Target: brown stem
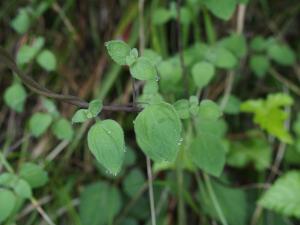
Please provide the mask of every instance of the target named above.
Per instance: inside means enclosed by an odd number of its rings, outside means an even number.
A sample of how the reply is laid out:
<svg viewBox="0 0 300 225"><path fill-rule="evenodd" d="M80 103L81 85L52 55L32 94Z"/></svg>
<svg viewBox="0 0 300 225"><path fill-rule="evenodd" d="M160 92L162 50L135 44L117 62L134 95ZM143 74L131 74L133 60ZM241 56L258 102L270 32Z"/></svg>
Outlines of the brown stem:
<svg viewBox="0 0 300 225"><path fill-rule="evenodd" d="M17 74L17 75L26 86L32 91L38 94L68 103L77 106L81 108L87 108L89 104L89 103L75 96L58 94L49 90L46 88L42 86L35 81L33 79L26 75L19 69L14 60L4 49L0 47L0 62L2 62L11 69L11 70ZM141 108L134 105L130 106L126 105L107 105L103 107L103 110L110 111L117 111L136 112L141 111Z"/></svg>

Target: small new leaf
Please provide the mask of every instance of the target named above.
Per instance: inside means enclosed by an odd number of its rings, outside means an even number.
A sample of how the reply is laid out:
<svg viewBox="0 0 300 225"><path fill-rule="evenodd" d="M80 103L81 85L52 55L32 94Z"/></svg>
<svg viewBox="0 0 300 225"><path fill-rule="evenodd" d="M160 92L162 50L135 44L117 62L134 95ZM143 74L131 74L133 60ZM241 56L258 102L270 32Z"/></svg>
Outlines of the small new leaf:
<svg viewBox="0 0 300 225"><path fill-rule="evenodd" d="M130 53L130 48L125 42L118 40L115 40L107 42L106 41L105 45L110 56L117 64L122 65L126 65L126 58Z"/></svg>
<svg viewBox="0 0 300 225"><path fill-rule="evenodd" d="M72 124L77 123L82 123L88 120L89 118L87 116L88 110L86 109L80 109L76 111L72 118Z"/></svg>
<svg viewBox="0 0 300 225"><path fill-rule="evenodd" d="M103 107L103 105L102 101L98 100L94 100L89 103L88 111L89 113L92 117L93 118L98 116L98 115L101 111Z"/></svg>

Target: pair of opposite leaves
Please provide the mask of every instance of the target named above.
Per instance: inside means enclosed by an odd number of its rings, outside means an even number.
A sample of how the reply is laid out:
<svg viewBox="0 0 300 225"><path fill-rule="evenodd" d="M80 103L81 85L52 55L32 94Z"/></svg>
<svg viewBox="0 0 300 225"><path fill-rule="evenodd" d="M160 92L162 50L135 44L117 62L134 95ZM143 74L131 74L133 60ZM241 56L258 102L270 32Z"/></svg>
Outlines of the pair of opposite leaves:
<svg viewBox="0 0 300 225"><path fill-rule="evenodd" d="M182 126L179 118L173 106L167 103L157 103L149 106L139 113L134 122L134 128L137 142L142 151L153 160L158 162L167 161L175 161L179 147L178 143L180 143ZM124 134L120 125L115 121L108 119L109 120L100 121L92 126L88 133L88 145L93 154L100 163L113 174L117 174L120 170L123 162L126 149L125 148Z"/></svg>

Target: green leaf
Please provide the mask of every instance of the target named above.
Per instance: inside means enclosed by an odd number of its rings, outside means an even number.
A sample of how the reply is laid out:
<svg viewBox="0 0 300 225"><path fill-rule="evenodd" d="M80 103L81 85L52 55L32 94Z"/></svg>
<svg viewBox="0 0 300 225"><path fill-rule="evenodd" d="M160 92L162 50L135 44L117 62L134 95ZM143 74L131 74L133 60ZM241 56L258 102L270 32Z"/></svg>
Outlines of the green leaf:
<svg viewBox="0 0 300 225"><path fill-rule="evenodd" d="M73 138L74 132L70 122L66 119L64 118L62 118L54 122L54 124L52 126L52 131L55 136L59 139L62 140L66 140L70 141Z"/></svg>
<svg viewBox="0 0 300 225"><path fill-rule="evenodd" d="M247 52L247 48L246 41L244 36L236 33L232 33L231 35L221 40L219 44L232 52L236 57L240 58L245 56Z"/></svg>
<svg viewBox="0 0 300 225"><path fill-rule="evenodd" d="M89 103L88 111L88 115L87 113L88 118L92 118L97 117L99 113L100 113L103 107L103 105L102 101L98 100L94 100Z"/></svg>
<svg viewBox="0 0 300 225"><path fill-rule="evenodd" d="M223 1L217 0L202 0L202 1L209 10L217 17L221 19L226 20L230 19L234 12L237 4L236 0L221 0Z"/></svg>
<svg viewBox="0 0 300 225"><path fill-rule="evenodd" d="M47 183L48 179L48 175L46 171L44 170L39 166L33 163L25 163L21 165L19 172L19 176L25 180L30 184L31 188L35 188L43 186Z"/></svg>
<svg viewBox="0 0 300 225"><path fill-rule="evenodd" d="M157 25L161 25L167 23L172 17L172 15L170 11L164 8L156 8L153 13L152 18L151 16L153 24Z"/></svg>
<svg viewBox="0 0 300 225"><path fill-rule="evenodd" d="M157 69L159 73L160 77L160 83L166 82L165 83L167 84L167 88L170 84L173 84L177 82L181 79L182 75L181 69L180 65L179 60L166 60L168 61L163 61L158 65Z"/></svg>
<svg viewBox="0 0 300 225"><path fill-rule="evenodd" d="M300 187L300 171L288 171L288 172L276 180L274 184L269 188L259 201L259 204L265 208L272 210L285 216L293 216L300 219L300 197L299 193Z"/></svg>
<svg viewBox="0 0 300 225"><path fill-rule="evenodd" d="M238 189L234 188L230 188L226 186L222 185L215 181L211 179L213 189L220 207L226 219L230 225L243 225L247 224L248 214L248 201L247 196L245 191ZM208 193L205 189L200 186L199 188L200 196L200 202L204 212L206 212L213 218L219 221L219 217L214 205ZM227 183L229 181L224 181Z"/></svg>
<svg viewBox="0 0 300 225"><path fill-rule="evenodd" d="M214 102L210 100L202 100L200 104L198 114L199 112L200 119L205 120L215 120L219 119L222 115L222 112L219 106Z"/></svg>
<svg viewBox="0 0 300 225"><path fill-rule="evenodd" d="M180 10L180 22L185 25L187 25L191 23L192 17L191 18L192 13L189 8L185 7L181 7Z"/></svg>
<svg viewBox="0 0 300 225"><path fill-rule="evenodd" d="M111 173L115 175L120 171L124 158L125 151L125 147L124 134L122 129L118 123L112 120L105 120L95 123L90 129L88 133L88 144L89 148L99 163L100 163Z"/></svg>
<svg viewBox="0 0 300 225"><path fill-rule="evenodd" d="M52 121L52 116L46 113L41 113L39 112L32 115L29 121L29 128L31 133L34 137L38 137L45 133Z"/></svg>
<svg viewBox="0 0 300 225"><path fill-rule="evenodd" d="M146 155L150 157L152 160L160 162L161 161L174 161L177 155L178 150L181 143L181 134L182 126L178 115L174 107L167 103L161 103L157 104L154 104L147 107L141 112L139 113L134 122L134 128L138 145Z"/></svg>
<svg viewBox="0 0 300 225"><path fill-rule="evenodd" d="M8 88L5 90L4 96L4 100L5 102L9 107L17 112L23 112L24 108L25 101L27 96L26 90L24 88L21 84L16 83L14 84L13 84Z"/></svg>
<svg viewBox="0 0 300 225"><path fill-rule="evenodd" d="M59 115L59 113L55 104L54 101L46 98L42 98L42 103L44 108L52 115L54 116L52 117L58 117Z"/></svg>
<svg viewBox="0 0 300 225"><path fill-rule="evenodd" d="M252 55L250 59L250 67L252 71L253 71L256 76L261 77L265 76L270 66L269 60L266 56L262 55Z"/></svg>
<svg viewBox="0 0 300 225"><path fill-rule="evenodd" d="M13 187L15 192L21 197L24 198L31 198L32 196L32 192L31 188L29 184L26 180L22 179L19 179L16 183L14 187Z"/></svg>
<svg viewBox="0 0 300 225"><path fill-rule="evenodd" d="M260 126L260 127L276 137L283 142L288 143L292 143L292 138L286 129L284 125L285 120L288 118L289 114L280 107L293 105L293 100L290 96L283 93L276 93L274 94L269 94L266 100L261 99L255 100L248 100L241 104L241 112L247 112L254 113L254 122Z"/></svg>
<svg viewBox="0 0 300 225"><path fill-rule="evenodd" d="M159 90L158 83L156 81L150 80L151 81L146 81L146 82L143 89L143 94L147 94L151 95L159 93L158 92L158 88Z"/></svg>
<svg viewBox="0 0 300 225"><path fill-rule="evenodd" d="M130 53L130 48L125 42L118 40L115 40L107 42L106 41L105 45L109 55L117 64L122 65L126 65L126 58Z"/></svg>
<svg viewBox="0 0 300 225"><path fill-rule="evenodd" d="M12 173L5 172L0 175L0 184L1 186L10 187L14 187L19 178L14 174Z"/></svg>
<svg viewBox="0 0 300 225"><path fill-rule="evenodd" d="M223 170L225 163L225 150L222 144L220 139L216 136L209 133L201 132L193 141L188 151L189 157L192 162L198 167L208 173L214 176L220 176Z"/></svg>
<svg viewBox="0 0 300 225"><path fill-rule="evenodd" d="M270 45L268 49L268 54L273 60L279 64L286 66L292 65L295 63L296 59L295 53L293 51L289 46L282 44L275 43L271 45Z"/></svg>
<svg viewBox="0 0 300 225"><path fill-rule="evenodd" d="M126 177L123 184L123 188L126 194L130 197L134 197L141 189L145 182L145 178L143 174L140 170L136 169L133 169Z"/></svg>
<svg viewBox="0 0 300 225"><path fill-rule="evenodd" d="M88 120L89 119L87 115L88 114L88 110L86 109L80 109L76 111L72 118L72 124L75 123L82 123Z"/></svg>
<svg viewBox="0 0 300 225"><path fill-rule="evenodd" d="M186 119L190 118L190 110L189 112L190 105L189 101L185 99L180 99L182 100L179 100L174 103L174 107L177 112L178 116L182 119Z"/></svg>
<svg viewBox="0 0 300 225"><path fill-rule="evenodd" d="M262 171L268 168L271 164L272 154L271 147L262 133L258 131L252 131L247 133L247 137L240 141L232 141L230 144L230 150L227 156L227 162L230 166L239 168L243 168L247 166L253 165L257 171Z"/></svg>
<svg viewBox="0 0 300 225"><path fill-rule="evenodd" d="M216 47L207 52L206 56L207 60L211 62L217 67L225 69L230 69L235 67L237 63L237 60L235 56L228 50L222 47Z"/></svg>
<svg viewBox="0 0 300 225"><path fill-rule="evenodd" d="M268 41L261 36L257 36L255 37L251 40L250 47L253 50L258 52L262 52L262 51L266 50L267 46L268 46L267 43Z"/></svg>
<svg viewBox="0 0 300 225"><path fill-rule="evenodd" d="M49 50L43 50L37 57L37 61L40 66L47 71L52 71L56 70L57 64L55 55Z"/></svg>
<svg viewBox="0 0 300 225"><path fill-rule="evenodd" d="M214 67L211 63L205 62L198 62L200 63L196 63L192 68L192 75L195 83L198 88L202 88L206 86L211 81L214 76L215 72L215 68Z"/></svg>
<svg viewBox="0 0 300 225"><path fill-rule="evenodd" d="M121 196L117 188L105 182L97 182L86 187L80 196L79 215L80 213L81 224L92 225L102 225L113 224L113 220L120 210L122 205Z"/></svg>
<svg viewBox="0 0 300 225"><path fill-rule="evenodd" d="M16 59L17 65L22 66L32 61L44 45L45 41L43 37L37 37L33 43L32 45L22 45L22 46L17 53L17 57Z"/></svg>
<svg viewBox="0 0 300 225"><path fill-rule="evenodd" d="M224 113L230 114L234 115L239 113L240 111L240 106L241 102L240 99L235 96L231 95L230 95L226 104L223 111L224 111Z"/></svg>
<svg viewBox="0 0 300 225"><path fill-rule="evenodd" d="M156 80L157 78L157 72L155 68L148 59L144 57L141 57L137 59L135 63L130 66L130 72L133 77L139 80Z"/></svg>
<svg viewBox="0 0 300 225"><path fill-rule="evenodd" d="M157 66L162 60L162 57L156 52L150 49L145 49L143 54L143 58L144 57L148 59L148 61L150 61L153 66Z"/></svg>
<svg viewBox="0 0 300 225"><path fill-rule="evenodd" d="M19 33L19 34L23 34L28 31L29 28L31 24L31 17L28 10L29 9L23 8L21 9L20 9L17 16L12 20L11 25L15 31Z"/></svg>
<svg viewBox="0 0 300 225"><path fill-rule="evenodd" d="M6 189L0 188L0 223L6 220L11 214L14 210L16 203L16 196L11 191Z"/></svg>

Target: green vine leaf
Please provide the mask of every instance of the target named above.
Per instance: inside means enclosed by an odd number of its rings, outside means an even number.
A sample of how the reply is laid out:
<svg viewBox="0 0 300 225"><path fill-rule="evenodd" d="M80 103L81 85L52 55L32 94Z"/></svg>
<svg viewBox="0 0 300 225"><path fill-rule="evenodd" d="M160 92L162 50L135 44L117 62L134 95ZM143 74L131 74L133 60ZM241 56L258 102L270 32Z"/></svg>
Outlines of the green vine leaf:
<svg viewBox="0 0 300 225"><path fill-rule="evenodd" d="M157 72L155 68L148 59L144 57L139 57L130 67L130 72L133 77L139 80L156 80L157 78Z"/></svg>
<svg viewBox="0 0 300 225"><path fill-rule="evenodd" d="M5 91L4 96L4 100L5 102L9 107L17 112L23 112L26 98L27 96L27 94L25 88L20 84L16 83L12 85L7 89Z"/></svg>
<svg viewBox="0 0 300 225"><path fill-rule="evenodd" d="M116 40L111 40L113 41L106 42L105 45L110 56L117 64L122 65L126 65L126 58L129 54L130 52L130 48L124 41Z"/></svg>
<svg viewBox="0 0 300 225"><path fill-rule="evenodd" d="M180 145L182 141L181 136L182 125L178 115L176 111L172 105L162 102L164 103L154 104L147 107L141 112L138 115L134 122L134 128L138 145L139 145L143 152L153 160L158 162L165 161L174 161L177 155L178 150Z"/></svg>
<svg viewBox="0 0 300 225"><path fill-rule="evenodd" d="M217 17L221 19L226 20L230 19L233 14L237 4L237 1L235 0L224 0L220 1L218 0L203 0L203 2L208 9Z"/></svg>
<svg viewBox="0 0 300 225"><path fill-rule="evenodd" d="M14 188L15 193L19 195L20 197L24 198L28 198L28 199L32 197L32 192L31 188L29 184L26 180L22 179L18 179L18 180L14 186L13 188Z"/></svg>
<svg viewBox="0 0 300 225"><path fill-rule="evenodd" d="M200 132L196 138L192 142L188 152L190 160L198 167L208 173L214 176L220 176L223 170L225 163L225 150L222 144L221 140L218 136L211 134L213 133Z"/></svg>
<svg viewBox="0 0 300 225"><path fill-rule="evenodd" d="M82 123L88 120L89 119L87 115L88 114L88 110L86 109L80 109L76 111L72 118L72 124L77 123Z"/></svg>
<svg viewBox="0 0 300 225"><path fill-rule="evenodd" d="M252 71L253 71L256 76L260 77L264 77L268 70L270 66L270 64L269 60L266 56L257 54L252 56L251 55L250 62L250 67Z"/></svg>
<svg viewBox="0 0 300 225"><path fill-rule="evenodd" d="M289 114L280 107L293 105L293 101L292 97L283 93L277 93L275 94L269 94L267 99L248 100L241 104L241 111L243 112L254 113L254 122L260 126L260 127L276 137L283 142L288 143L292 143L293 141L291 136L286 129L284 125L285 120L288 118Z"/></svg>
<svg viewBox="0 0 300 225"><path fill-rule="evenodd" d="M102 101L98 100L94 100L90 102L88 108L88 112L87 117L90 118L94 118L98 116L98 115L101 111L103 107L103 105Z"/></svg>
<svg viewBox="0 0 300 225"><path fill-rule="evenodd" d="M54 71L56 69L57 65L57 63L55 55L49 50L44 49L37 57L37 61L40 66L47 71Z"/></svg>
<svg viewBox="0 0 300 225"><path fill-rule="evenodd" d="M19 176L25 180L30 184L31 188L35 188L40 187L46 184L48 180L48 176L47 172L40 167L40 166L33 163L24 163L26 164L22 164L19 171Z"/></svg>
<svg viewBox="0 0 300 225"><path fill-rule="evenodd" d="M79 212L80 216L81 224L92 225L102 225L113 224L113 218L117 215L120 210L122 206L122 201L121 194L116 187L111 185L106 182L99 182L88 185L80 195L80 201Z"/></svg>
<svg viewBox="0 0 300 225"><path fill-rule="evenodd" d="M215 74L215 69L213 65L211 63L207 62L203 61L205 62L200 62L195 64L192 68L191 74L192 72L193 79L198 88L202 88L208 85L210 81L211 81Z"/></svg>
<svg viewBox="0 0 300 225"><path fill-rule="evenodd" d="M182 99L177 101L173 104L173 105L177 112L179 117L182 119L186 119L190 118L190 104L188 100L186 99Z"/></svg>
<svg viewBox="0 0 300 225"><path fill-rule="evenodd" d="M52 117L51 115L46 113L42 113L38 112L38 113L33 114L29 121L29 128L31 133L34 137L38 137L45 133L52 121Z"/></svg>
<svg viewBox="0 0 300 225"><path fill-rule="evenodd" d="M64 118L62 118L54 122L54 124L52 126L52 131L55 136L59 139L62 140L66 140L70 141L73 138L74 132L70 122L66 119Z"/></svg>
<svg viewBox="0 0 300 225"><path fill-rule="evenodd" d="M300 197L299 193L300 187L300 171L289 171L281 177L277 179L275 183L266 192L259 201L259 204L265 208L269 209L286 216L292 216L300 218Z"/></svg>
<svg viewBox="0 0 300 225"><path fill-rule="evenodd" d="M88 144L89 148L99 163L103 165L109 172L115 175L120 171L124 158L125 151L125 147L124 134L122 129L120 125L116 122L112 120L103 120L105 121L100 121L93 125L90 129L88 133Z"/></svg>
<svg viewBox="0 0 300 225"><path fill-rule="evenodd" d="M0 188L0 197L1 201L0 202L0 223L4 221L11 215L14 210L16 203L16 197L13 193L12 191L6 189Z"/></svg>
<svg viewBox="0 0 300 225"><path fill-rule="evenodd" d="M289 46L275 42L274 44L270 45L267 51L269 56L276 62L280 64L285 66L289 66L294 64L296 60L296 57L294 52Z"/></svg>
<svg viewBox="0 0 300 225"><path fill-rule="evenodd" d="M219 106L214 102L210 100L202 100L200 104L198 113L200 117L200 119L205 120L215 120L219 119L222 115L222 111Z"/></svg>

